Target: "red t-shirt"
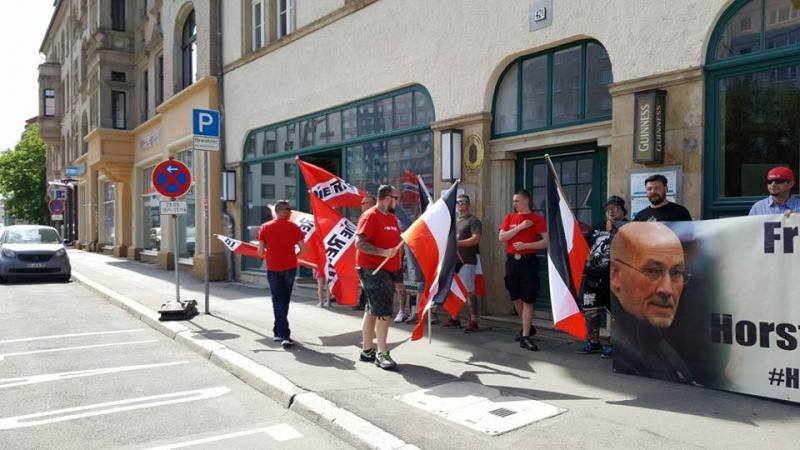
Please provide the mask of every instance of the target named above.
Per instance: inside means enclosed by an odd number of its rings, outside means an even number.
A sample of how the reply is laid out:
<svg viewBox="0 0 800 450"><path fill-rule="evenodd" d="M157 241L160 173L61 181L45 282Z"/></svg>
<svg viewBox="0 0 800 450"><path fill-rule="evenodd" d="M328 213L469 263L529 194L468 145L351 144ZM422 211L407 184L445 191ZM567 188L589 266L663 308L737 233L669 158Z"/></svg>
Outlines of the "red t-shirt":
<svg viewBox="0 0 800 450"><path fill-rule="evenodd" d="M395 214L384 214L375 206L364 212L358 221L357 234L363 234L367 239L369 243L379 248L386 249L396 248L401 241L399 225ZM357 263L359 267L367 269L375 269L384 261L384 256L370 255L357 250ZM386 271L394 272L401 269L401 265L400 252L397 252L383 267Z"/></svg>
<svg viewBox="0 0 800 450"><path fill-rule="evenodd" d="M526 220L531 220L534 225L519 232L511 239L506 242L506 253L511 255L516 254L534 254L538 251L532 249L516 250L512 245L517 242L530 243L540 240L540 234L547 231L545 218L537 213L530 212L525 214L519 213L509 213L504 219L500 228L501 231L508 231Z"/></svg>
<svg viewBox="0 0 800 450"><path fill-rule="evenodd" d="M271 271L283 271L297 268L298 264L295 252L295 247L296 243L304 239L304 234L300 228L294 223L288 220L275 219L261 225L257 235L257 240L263 242L265 247L265 256L267 269Z"/></svg>

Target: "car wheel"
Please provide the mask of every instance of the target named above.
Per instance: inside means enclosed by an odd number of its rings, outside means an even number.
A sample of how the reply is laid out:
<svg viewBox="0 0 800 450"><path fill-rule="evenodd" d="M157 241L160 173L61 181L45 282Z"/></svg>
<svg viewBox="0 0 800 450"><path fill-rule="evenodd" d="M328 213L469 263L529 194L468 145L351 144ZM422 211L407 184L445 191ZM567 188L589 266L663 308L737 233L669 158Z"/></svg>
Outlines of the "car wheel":
<svg viewBox="0 0 800 450"><path fill-rule="evenodd" d="M67 275L63 275L58 278L58 281L63 282L69 282L71 279L71 274L65 274Z"/></svg>

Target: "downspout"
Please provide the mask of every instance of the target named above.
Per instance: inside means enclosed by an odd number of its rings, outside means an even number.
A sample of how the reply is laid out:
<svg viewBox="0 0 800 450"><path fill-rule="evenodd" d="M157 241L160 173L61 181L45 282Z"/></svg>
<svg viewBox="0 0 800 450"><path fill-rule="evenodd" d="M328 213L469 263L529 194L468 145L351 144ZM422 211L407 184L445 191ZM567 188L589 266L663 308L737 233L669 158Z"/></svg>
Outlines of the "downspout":
<svg viewBox="0 0 800 450"><path fill-rule="evenodd" d="M221 171L226 170L226 140L225 125L226 119L224 102L223 43L223 15L222 0L215 0L216 18L216 44L217 48L216 75L218 86L218 106L220 113L220 149ZM232 238L235 227L234 218L226 212L226 202L220 199L226 234ZM234 278L234 259L231 251L226 251L227 274L226 279L231 282Z"/></svg>

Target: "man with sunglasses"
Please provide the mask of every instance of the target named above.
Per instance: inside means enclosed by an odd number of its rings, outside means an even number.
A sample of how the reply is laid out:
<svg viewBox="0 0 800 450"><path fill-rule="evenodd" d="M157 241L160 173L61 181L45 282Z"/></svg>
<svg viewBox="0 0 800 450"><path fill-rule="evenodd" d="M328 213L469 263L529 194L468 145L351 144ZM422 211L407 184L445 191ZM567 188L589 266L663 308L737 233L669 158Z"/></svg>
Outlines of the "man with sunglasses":
<svg viewBox="0 0 800 450"><path fill-rule="evenodd" d="M792 195L792 190L795 184L794 175L791 169L783 166L778 166L771 169L767 175L767 189L770 195L754 204L750 210L749 215L757 215L784 214L787 218L794 212L800 212L800 198Z"/></svg>
<svg viewBox="0 0 800 450"><path fill-rule="evenodd" d="M614 367L616 371L690 384L695 381L685 361L663 337L664 331L671 326L676 316L684 286L691 277L687 271L683 247L677 235L664 224L632 222L620 228L611 244L611 258L610 287L621 308L614 308L614 340L615 344Z"/></svg>
<svg viewBox="0 0 800 450"><path fill-rule="evenodd" d="M456 225L458 260L456 264L457 272L464 285L468 295L467 304L468 302L470 321L464 331L469 333L478 331L479 308L478 299L475 293L475 283L477 264L479 256L479 247L482 230L482 222L470 213L470 197L464 193L457 196L456 208L458 215ZM449 328L460 327L461 323L458 317L452 317L442 326Z"/></svg>

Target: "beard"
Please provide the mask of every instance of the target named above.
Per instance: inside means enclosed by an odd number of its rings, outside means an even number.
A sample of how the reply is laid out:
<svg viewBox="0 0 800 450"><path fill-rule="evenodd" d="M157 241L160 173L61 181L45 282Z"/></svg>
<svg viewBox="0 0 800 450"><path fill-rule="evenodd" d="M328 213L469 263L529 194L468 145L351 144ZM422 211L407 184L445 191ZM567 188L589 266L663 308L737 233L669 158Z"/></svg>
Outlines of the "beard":
<svg viewBox="0 0 800 450"><path fill-rule="evenodd" d="M396 208L394 207L387 207L387 211L390 213L395 213Z"/></svg>
<svg viewBox="0 0 800 450"><path fill-rule="evenodd" d="M664 202L665 196L662 195L658 193L650 193L652 194L648 195L648 200L652 203L650 204L656 205L660 204Z"/></svg>

